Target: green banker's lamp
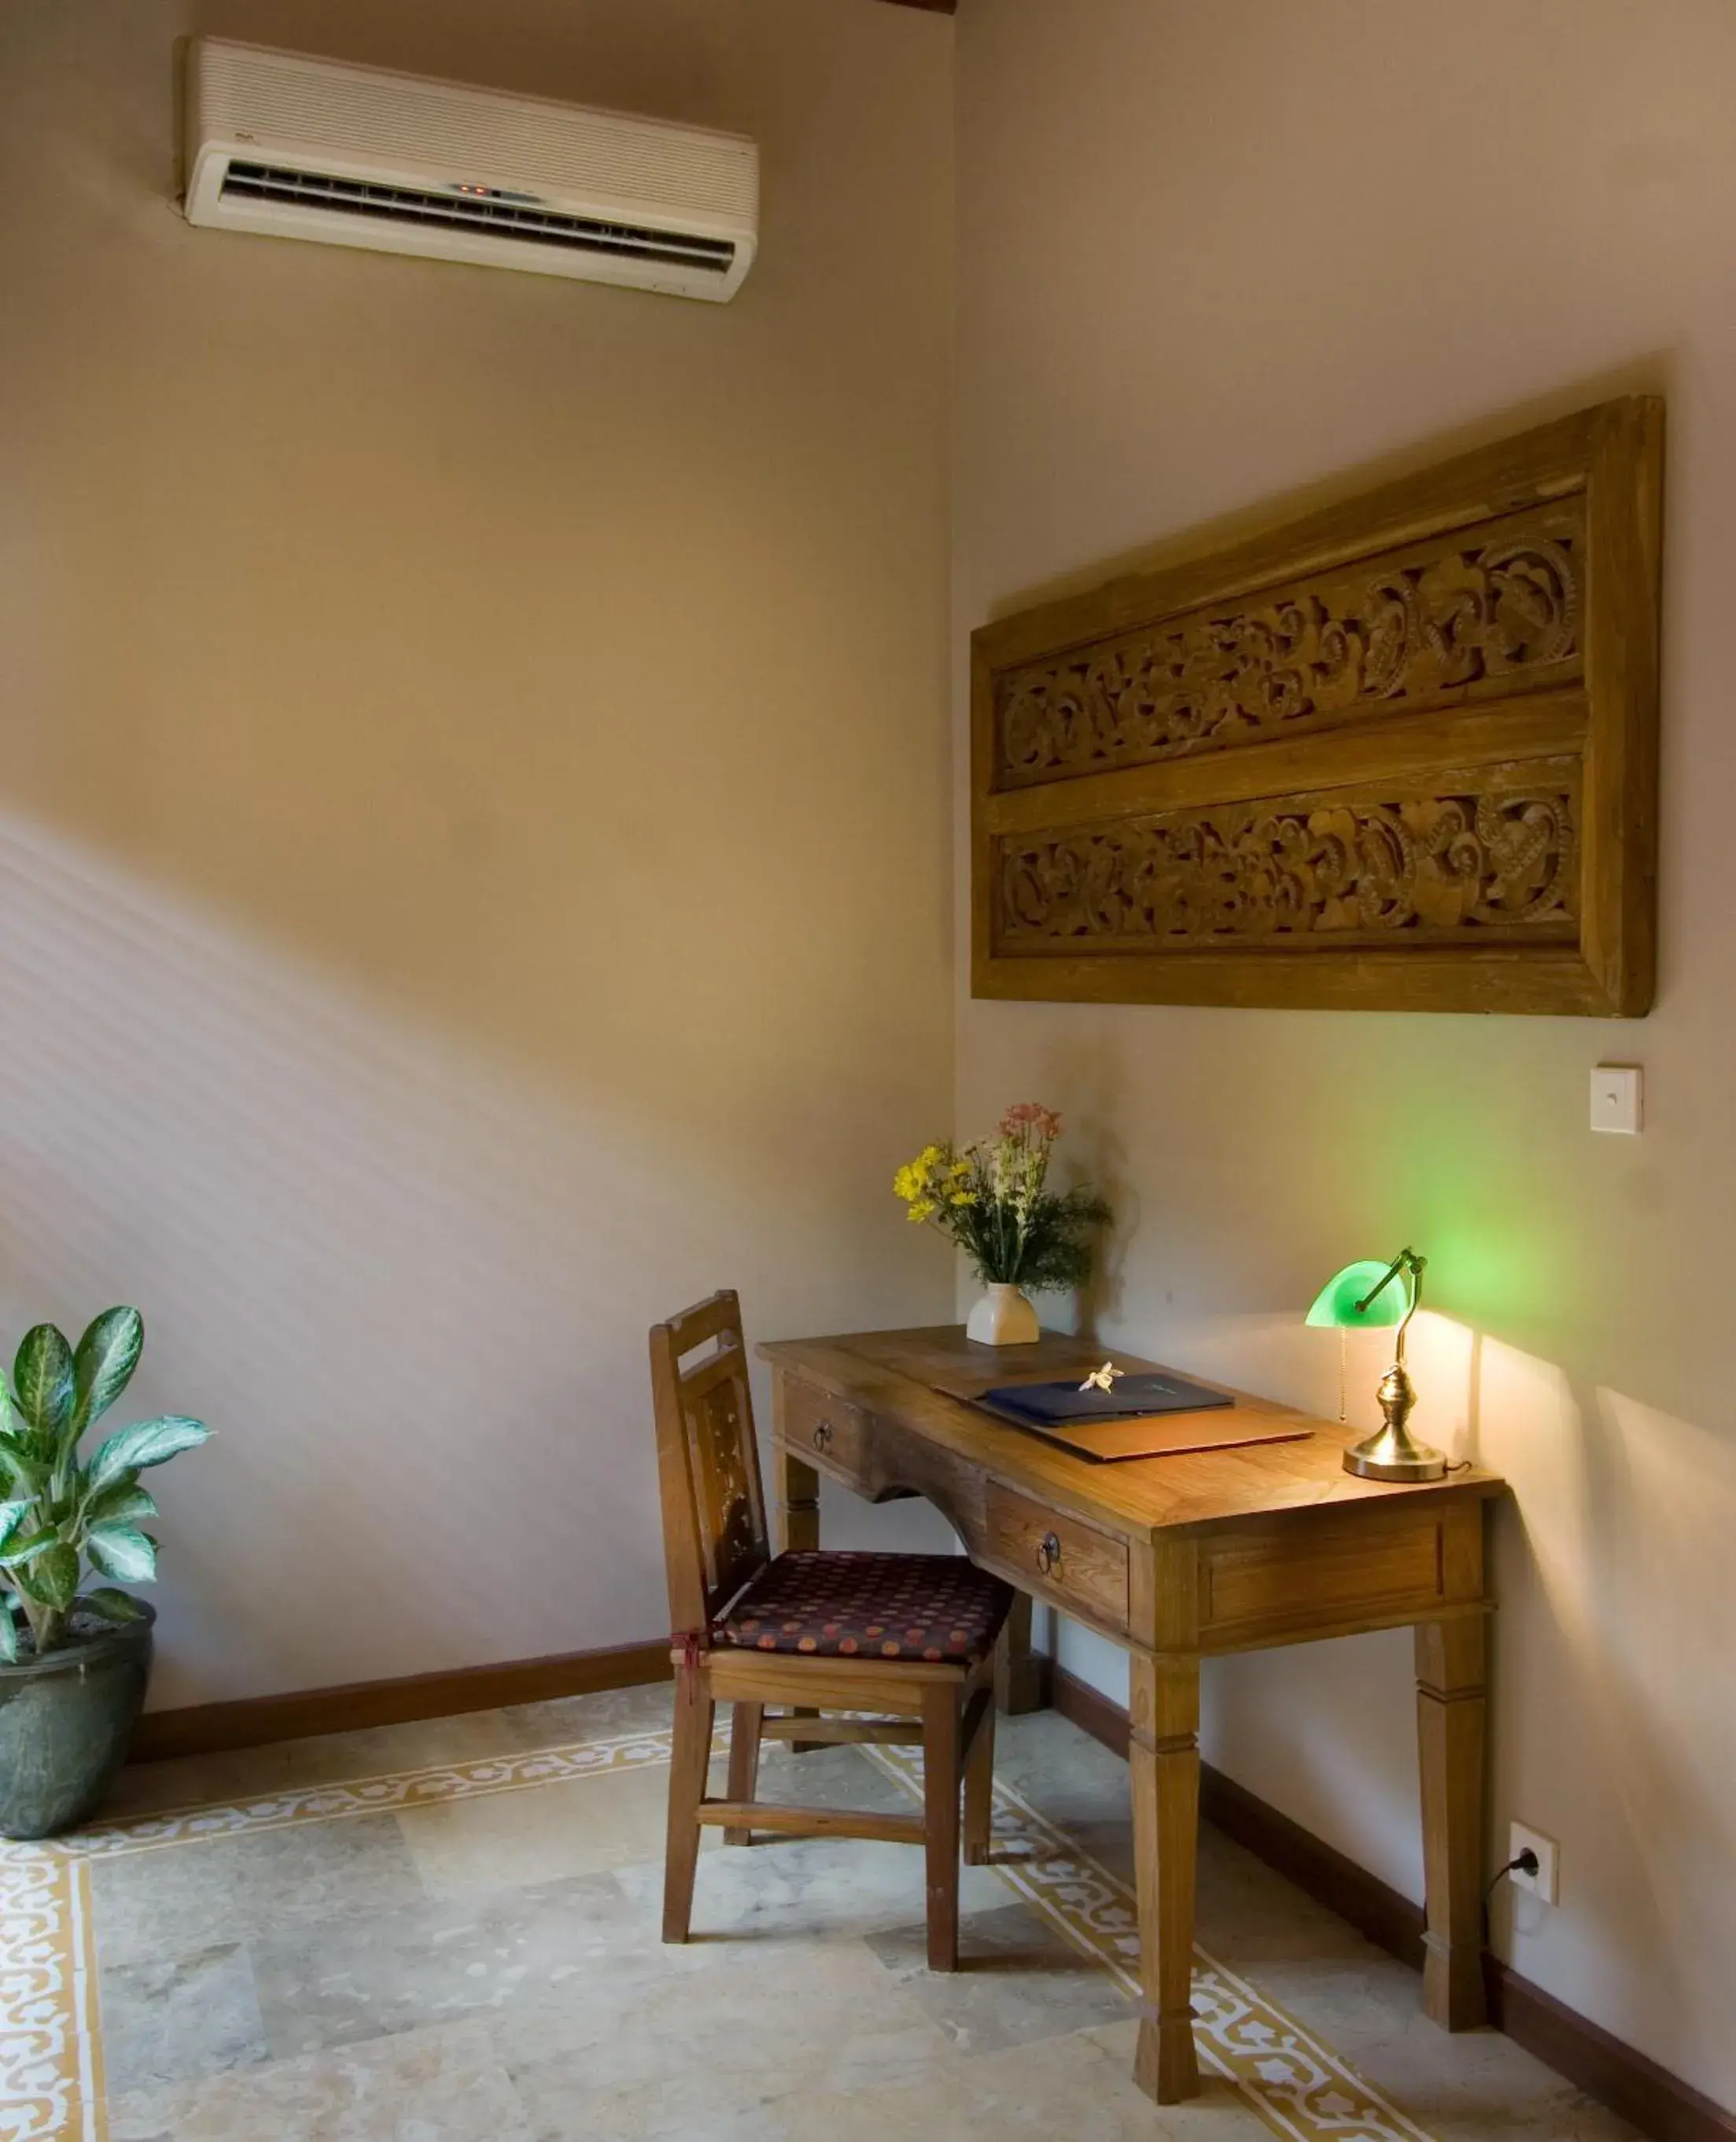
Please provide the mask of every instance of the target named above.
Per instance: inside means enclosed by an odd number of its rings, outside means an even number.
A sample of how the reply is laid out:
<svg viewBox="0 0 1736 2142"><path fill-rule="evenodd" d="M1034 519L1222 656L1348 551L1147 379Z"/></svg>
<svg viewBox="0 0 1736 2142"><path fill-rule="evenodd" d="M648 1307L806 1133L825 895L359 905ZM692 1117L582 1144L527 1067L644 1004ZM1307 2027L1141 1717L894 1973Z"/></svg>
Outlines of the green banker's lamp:
<svg viewBox="0 0 1736 2142"><path fill-rule="evenodd" d="M1344 1469L1361 1477L1388 1481L1418 1482L1442 1478L1448 1469L1445 1454L1412 1439L1406 1424L1415 1403L1415 1394L1405 1366L1406 1330L1419 1304L1426 1260L1407 1246L1388 1266L1374 1260L1355 1262L1340 1270L1321 1291L1304 1320L1309 1325L1344 1330L1397 1326L1394 1360L1378 1384L1377 1395L1385 1422L1382 1429L1344 1452Z"/></svg>

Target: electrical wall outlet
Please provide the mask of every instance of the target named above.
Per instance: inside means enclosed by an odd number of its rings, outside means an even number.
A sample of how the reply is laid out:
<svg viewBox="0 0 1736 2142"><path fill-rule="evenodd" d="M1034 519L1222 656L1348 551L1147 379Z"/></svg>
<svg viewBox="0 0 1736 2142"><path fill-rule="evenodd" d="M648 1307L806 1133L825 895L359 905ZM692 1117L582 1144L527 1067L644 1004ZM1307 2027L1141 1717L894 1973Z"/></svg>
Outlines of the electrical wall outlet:
<svg viewBox="0 0 1736 2142"><path fill-rule="evenodd" d="M1641 1128L1642 1073L1638 1066L1600 1064L1591 1070L1590 1123L1593 1131L1632 1135L1639 1133Z"/></svg>
<svg viewBox="0 0 1736 2142"><path fill-rule="evenodd" d="M1558 1902L1558 1846L1555 1840L1517 1821L1511 1824L1508 1857L1512 1861L1528 1849L1536 1855L1539 1865L1535 1875L1516 1869L1509 1877L1514 1887L1536 1895L1542 1903L1554 1907Z"/></svg>

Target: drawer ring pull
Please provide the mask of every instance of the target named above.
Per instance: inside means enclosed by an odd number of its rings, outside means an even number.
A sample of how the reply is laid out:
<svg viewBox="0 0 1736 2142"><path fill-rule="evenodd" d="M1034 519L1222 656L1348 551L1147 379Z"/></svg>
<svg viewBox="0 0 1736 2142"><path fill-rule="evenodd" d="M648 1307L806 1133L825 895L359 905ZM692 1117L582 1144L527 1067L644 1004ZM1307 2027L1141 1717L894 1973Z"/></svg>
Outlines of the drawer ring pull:
<svg viewBox="0 0 1736 2142"><path fill-rule="evenodd" d="M811 1437L812 1445L816 1450L823 1452L830 1447L834 1434L830 1421L821 1420L814 1426Z"/></svg>
<svg viewBox="0 0 1736 2142"><path fill-rule="evenodd" d="M1061 1543L1056 1533L1051 1531L1042 1538L1036 1549L1036 1561L1039 1573L1048 1576L1058 1570L1062 1555Z"/></svg>

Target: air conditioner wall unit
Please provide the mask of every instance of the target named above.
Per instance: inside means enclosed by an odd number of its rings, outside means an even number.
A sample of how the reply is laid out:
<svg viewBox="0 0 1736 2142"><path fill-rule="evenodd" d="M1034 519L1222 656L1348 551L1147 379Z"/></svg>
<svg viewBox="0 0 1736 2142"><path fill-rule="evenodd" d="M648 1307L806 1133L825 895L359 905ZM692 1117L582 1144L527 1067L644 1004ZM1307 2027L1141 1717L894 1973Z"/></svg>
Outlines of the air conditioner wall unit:
<svg viewBox="0 0 1736 2142"><path fill-rule="evenodd" d="M185 111L185 215L190 223L614 284L720 302L734 296L753 260L757 238L758 153L755 142L737 136L208 38L190 43Z"/></svg>

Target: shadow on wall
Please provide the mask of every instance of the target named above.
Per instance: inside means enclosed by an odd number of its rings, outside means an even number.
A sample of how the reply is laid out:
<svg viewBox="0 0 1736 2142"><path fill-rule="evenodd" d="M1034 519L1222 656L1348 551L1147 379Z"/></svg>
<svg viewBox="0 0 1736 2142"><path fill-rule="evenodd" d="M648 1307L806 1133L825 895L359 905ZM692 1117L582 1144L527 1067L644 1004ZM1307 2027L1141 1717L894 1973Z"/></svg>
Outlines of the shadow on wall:
<svg viewBox="0 0 1736 2142"><path fill-rule="evenodd" d="M1736 1509L1736 1449L1714 1434L1604 1388L1579 1391L1563 1370L1437 1313L1420 1313L1409 1348L1423 1433L1449 1452L1502 1473L1512 1492L1494 1509L1490 1582L1498 1608L1492 1626L1491 1870L1505 1862L1510 1821L1540 1825L1562 1845L1562 1898L1555 1910L1511 1893L1495 1905L1497 1947L1526 1976L1570 1970L1585 2005L1631 2013L1643 1997L1665 2001L1683 2021L1685 2039L1712 2046L1736 1959L1736 1932L1716 1870L1736 1860L1736 1815L1727 1784L1736 1766L1736 1714L1727 1700L1734 1616L1707 1616L1703 1602L1728 1598L1730 1523ZM1209 1668L1206 1750L1260 1790L1281 1774L1283 1804L1419 1899L1415 1764L1394 1738L1322 1730L1322 1677L1351 1705L1408 1721L1409 1640L1393 1634L1314 1647L1313 1677L1287 1672L1281 1655ZM1314 1346L1306 1392L1280 1372L1301 1322L1295 1314L1215 1322L1183 1366L1252 1382L1248 1360L1265 1361L1265 1380L1331 1417L1338 1404L1319 1388L1319 1356L1339 1357L1337 1345ZM1347 1350L1348 1414L1359 1429L1376 1424L1372 1388L1391 1350L1388 1333L1352 1335ZM1699 1959L1723 1950L1728 1969L1709 1977ZM1685 1715L1699 1721L1690 1740L1675 1725Z"/></svg>
<svg viewBox="0 0 1736 2142"><path fill-rule="evenodd" d="M533 1646L547 1631L523 1605L532 1571L560 1567L575 1641L627 1640L658 1625L663 1603L644 1577L612 1601L575 1539L644 1541L654 1488L631 1340L659 1305L622 1296L622 1275L642 1273L655 1246L678 1292L683 1173L727 1167L725 1155L651 1153L651 1127L581 1098L565 1105L470 1049L360 1006L12 823L0 830L0 973L12 1014L31 1008L0 1072L7 1161L4 1293L9 1325L137 1298L153 1327L145 1379L231 1431L165 1498L170 1589L162 1636L171 1661L192 1616L210 1681L293 1686L316 1657L324 1676L348 1653L356 1676Z"/></svg>
<svg viewBox="0 0 1736 2142"><path fill-rule="evenodd" d="M876 1148L842 1141L787 1186L767 1177L764 1136L732 1140L703 1109L657 1107L624 1064L613 1080L557 1089L486 1043L399 1019L17 820L0 817L0 991L12 1031L0 1072L7 1225L0 1250L0 1305L7 1335L45 1315L73 1325L111 1300L137 1300L151 1326L139 1405L169 1399L229 1431L165 1494L160 1703L320 1684L644 1638L666 1620L643 1352L648 1324L723 1281L740 1286L762 1330L820 1324L840 1286L904 1252L874 1308L914 1320L940 1274L902 1237Z"/></svg>
<svg viewBox="0 0 1736 2142"><path fill-rule="evenodd" d="M1516 1778L1545 1778L1571 1735L1580 1743L1586 1774L1552 1779L1563 1844L1561 1908L1511 1899L1511 1953L1522 1971L1572 1970L1593 1998L1624 2011L1660 1999L1683 2019L1684 2041L1711 2047L1721 2029L1736 1960L1736 1932L1719 1870L1736 1863L1736 1812L1728 1787L1736 1764L1736 1713L1728 1699L1735 1613L1705 1603L1729 1601L1729 1531L1736 1505L1736 1447L1714 1434L1605 1388L1581 1390L1558 1368L1487 1337L1474 1346L1471 1449L1511 1482L1513 1496L1497 1510L1493 1582L1501 1608L1493 1630L1497 1768L1492 1847L1503 1847L1510 1819L1543 1820L1516 1799ZM1722 1952L1723 1968L1709 1973L1704 1958Z"/></svg>

